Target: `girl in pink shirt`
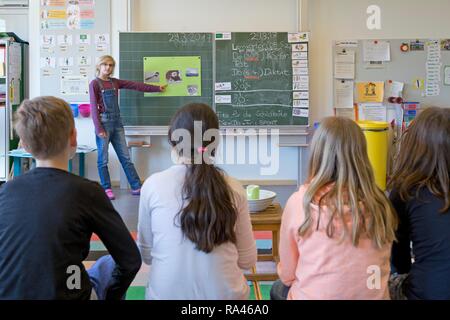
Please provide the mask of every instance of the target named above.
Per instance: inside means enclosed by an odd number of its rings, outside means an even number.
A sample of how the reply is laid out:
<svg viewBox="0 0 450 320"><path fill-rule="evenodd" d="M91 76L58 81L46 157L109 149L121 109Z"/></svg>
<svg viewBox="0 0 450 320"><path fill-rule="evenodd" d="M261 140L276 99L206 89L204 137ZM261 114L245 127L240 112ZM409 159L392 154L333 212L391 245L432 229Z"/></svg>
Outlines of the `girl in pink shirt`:
<svg viewBox="0 0 450 320"><path fill-rule="evenodd" d="M397 217L384 193L376 186L373 172L368 157L365 137L357 124L350 119L331 117L325 119L315 133L312 142L307 183L290 197L283 214L280 235L278 274L280 278L273 286L271 293L271 299L389 299L388 287L390 251L397 225Z"/></svg>

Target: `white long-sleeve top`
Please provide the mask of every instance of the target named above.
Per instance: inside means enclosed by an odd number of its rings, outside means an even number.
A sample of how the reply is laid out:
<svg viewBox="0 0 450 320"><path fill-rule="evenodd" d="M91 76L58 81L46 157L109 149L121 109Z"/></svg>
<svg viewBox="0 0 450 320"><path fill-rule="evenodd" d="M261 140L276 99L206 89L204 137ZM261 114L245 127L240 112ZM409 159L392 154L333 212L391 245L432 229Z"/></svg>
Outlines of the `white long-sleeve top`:
<svg viewBox="0 0 450 320"><path fill-rule="evenodd" d="M228 299L249 299L249 287L242 271L255 265L257 258L256 244L253 235L245 189L234 179L227 177L225 178L233 192L238 215L235 228L237 241L235 245L230 242L219 245L212 252L208 253L197 250L193 242L183 236L178 219L176 217L182 206L182 187L185 179L186 165L175 165L167 170L154 174L146 180L141 190L141 196L139 210L138 235L138 246L145 264L151 265L149 279L146 292L146 299L181 299L185 300Z"/></svg>

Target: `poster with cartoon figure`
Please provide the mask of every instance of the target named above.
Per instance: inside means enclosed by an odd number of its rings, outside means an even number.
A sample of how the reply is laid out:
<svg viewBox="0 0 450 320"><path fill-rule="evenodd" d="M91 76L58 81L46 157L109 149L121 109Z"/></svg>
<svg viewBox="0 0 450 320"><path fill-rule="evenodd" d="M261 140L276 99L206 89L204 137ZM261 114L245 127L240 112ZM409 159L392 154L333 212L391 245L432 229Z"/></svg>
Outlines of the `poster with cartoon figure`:
<svg viewBox="0 0 450 320"><path fill-rule="evenodd" d="M384 82L361 82L357 83L357 102L359 103L372 102L383 102L384 94Z"/></svg>

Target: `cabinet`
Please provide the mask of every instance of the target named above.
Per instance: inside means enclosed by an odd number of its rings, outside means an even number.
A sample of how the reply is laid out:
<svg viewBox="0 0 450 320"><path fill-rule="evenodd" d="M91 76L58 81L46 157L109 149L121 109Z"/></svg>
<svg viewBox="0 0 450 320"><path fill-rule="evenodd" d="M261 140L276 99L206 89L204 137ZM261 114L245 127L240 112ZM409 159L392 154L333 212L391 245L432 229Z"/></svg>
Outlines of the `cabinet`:
<svg viewBox="0 0 450 320"><path fill-rule="evenodd" d="M13 149L17 148L18 143L18 139L13 129L13 115L23 100L28 95L27 88L27 77L28 43L15 41L15 35L10 33L6 34L0 34L0 36L7 35L7 38L0 39L0 181L7 181L9 177L11 162L8 156L8 152Z"/></svg>

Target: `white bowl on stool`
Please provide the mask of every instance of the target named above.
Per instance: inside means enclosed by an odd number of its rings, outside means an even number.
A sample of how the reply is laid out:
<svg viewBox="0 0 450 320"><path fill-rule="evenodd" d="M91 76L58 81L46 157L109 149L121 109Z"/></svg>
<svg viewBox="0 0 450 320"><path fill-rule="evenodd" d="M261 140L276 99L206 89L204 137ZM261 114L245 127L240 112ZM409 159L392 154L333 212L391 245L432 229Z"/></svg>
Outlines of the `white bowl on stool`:
<svg viewBox="0 0 450 320"><path fill-rule="evenodd" d="M260 195L259 199L255 200L252 200L248 199L249 211L252 212L258 212L263 211L269 207L272 203L276 196L276 193L268 190L260 190Z"/></svg>

